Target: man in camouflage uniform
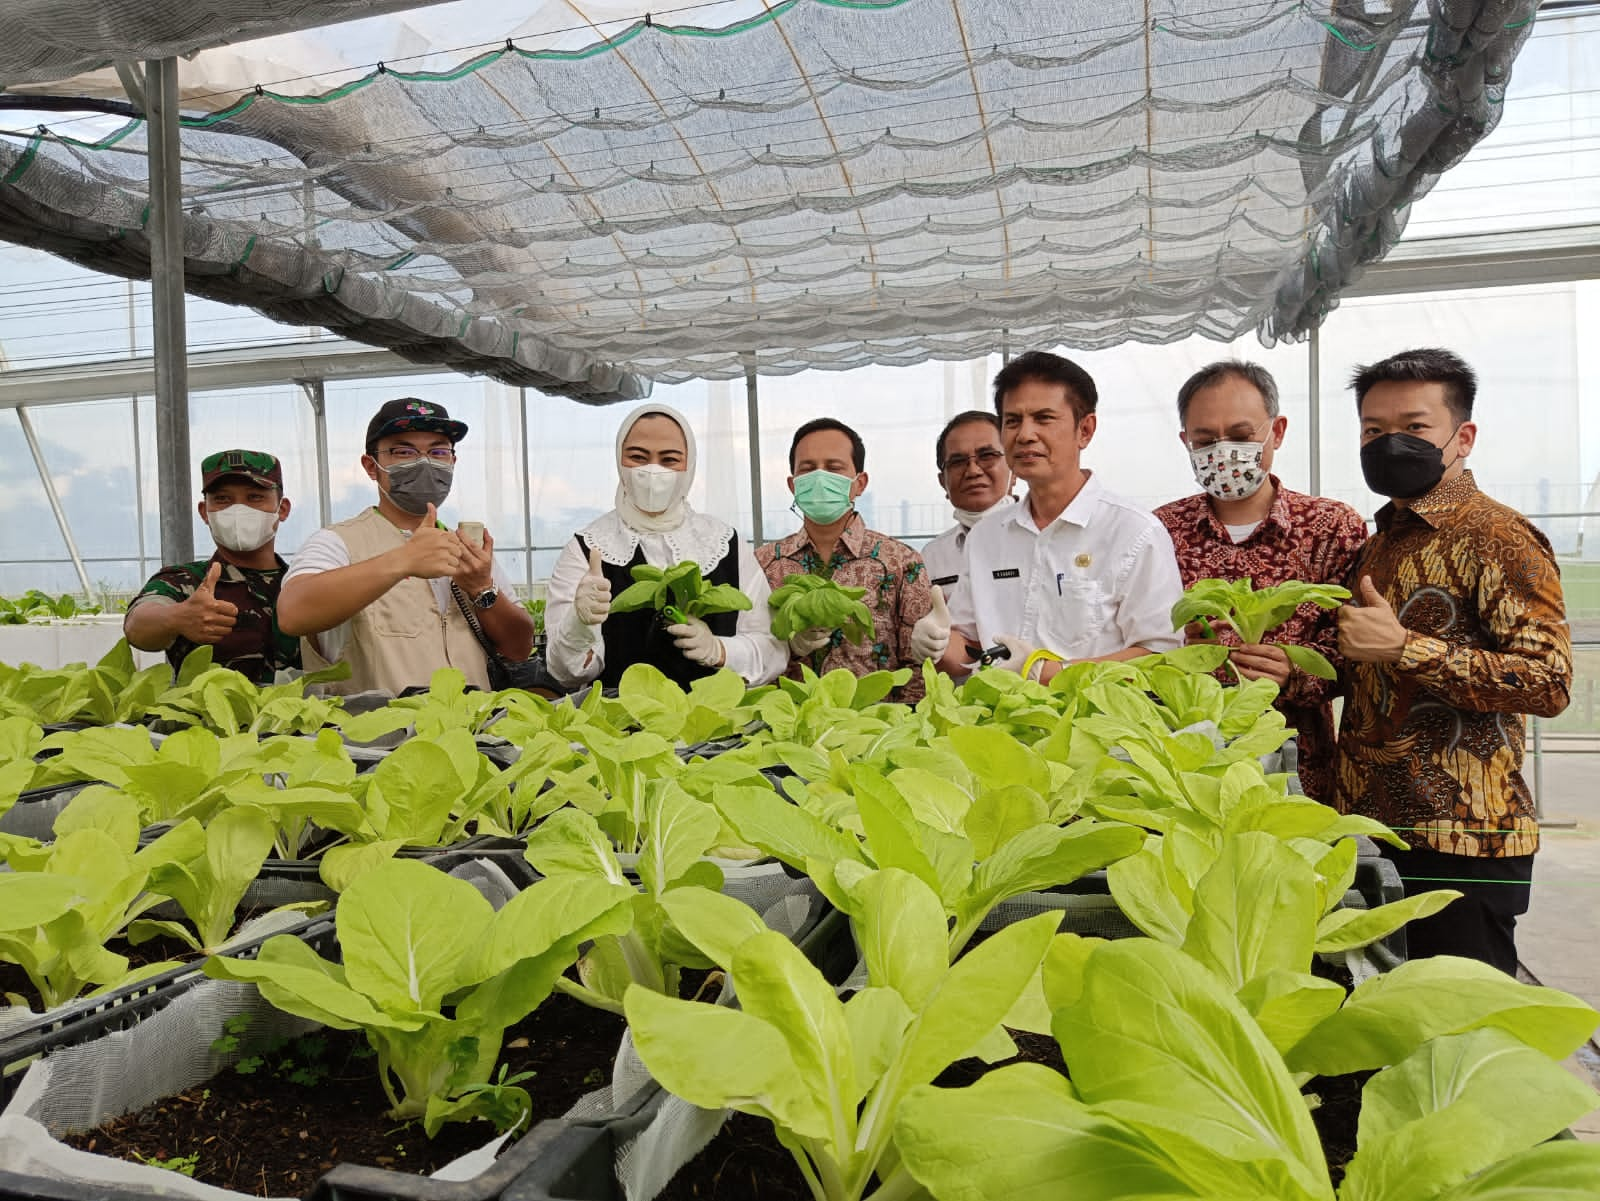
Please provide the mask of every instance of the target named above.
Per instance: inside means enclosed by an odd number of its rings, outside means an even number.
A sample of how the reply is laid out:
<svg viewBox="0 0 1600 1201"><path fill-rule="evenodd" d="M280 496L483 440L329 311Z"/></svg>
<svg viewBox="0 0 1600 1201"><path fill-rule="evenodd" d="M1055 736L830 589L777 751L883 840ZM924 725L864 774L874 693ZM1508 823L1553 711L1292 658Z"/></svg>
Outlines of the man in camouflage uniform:
<svg viewBox="0 0 1600 1201"><path fill-rule="evenodd" d="M215 664L241 672L259 684L272 684L278 669L301 667L299 640L280 633L276 619L279 590L288 565L275 552L276 531L291 509L284 495L281 465L276 457L259 451L231 450L214 453L202 461L202 497L197 510L210 529L218 549L210 559L166 566L149 579L130 605L123 624L129 643L142 650L164 650L176 674L185 657L199 645L212 645Z"/></svg>

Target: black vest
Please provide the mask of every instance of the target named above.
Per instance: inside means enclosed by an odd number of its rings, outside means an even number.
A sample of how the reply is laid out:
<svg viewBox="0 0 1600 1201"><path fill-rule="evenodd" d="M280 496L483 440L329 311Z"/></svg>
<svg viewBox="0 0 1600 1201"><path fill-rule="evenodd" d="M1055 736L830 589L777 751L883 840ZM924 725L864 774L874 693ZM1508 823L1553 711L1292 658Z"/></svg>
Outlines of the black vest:
<svg viewBox="0 0 1600 1201"><path fill-rule="evenodd" d="M669 623L661 613L651 608L625 613L612 613L600 627L605 647L605 666L599 678L602 687L615 688L627 667L640 662L649 663L685 690L693 680L714 674L714 669L687 660L665 629ZM702 564L702 574L707 583L739 586L739 541L736 532L723 559L709 570ZM630 569L646 563L642 548L637 548L629 565L620 567L602 559L602 571L611 586L613 599L634 582ZM737 630L738 612L728 612L702 618L714 634L720 637L733 636ZM585 562L592 550L581 535L574 536Z"/></svg>

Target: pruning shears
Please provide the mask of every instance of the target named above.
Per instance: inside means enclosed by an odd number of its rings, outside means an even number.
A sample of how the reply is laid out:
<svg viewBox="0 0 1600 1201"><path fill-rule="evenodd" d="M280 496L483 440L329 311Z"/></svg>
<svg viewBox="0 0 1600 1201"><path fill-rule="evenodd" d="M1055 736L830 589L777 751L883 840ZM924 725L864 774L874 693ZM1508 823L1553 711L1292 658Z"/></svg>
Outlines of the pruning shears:
<svg viewBox="0 0 1600 1201"><path fill-rule="evenodd" d="M999 660L1011 658L1011 649L1003 644L997 644L987 649L971 643L967 643L966 647L968 654L976 657L977 666L983 667L990 666Z"/></svg>
<svg viewBox="0 0 1600 1201"><path fill-rule="evenodd" d="M688 617L681 609L673 605L667 605L661 611L671 624L682 625L688 623Z"/></svg>

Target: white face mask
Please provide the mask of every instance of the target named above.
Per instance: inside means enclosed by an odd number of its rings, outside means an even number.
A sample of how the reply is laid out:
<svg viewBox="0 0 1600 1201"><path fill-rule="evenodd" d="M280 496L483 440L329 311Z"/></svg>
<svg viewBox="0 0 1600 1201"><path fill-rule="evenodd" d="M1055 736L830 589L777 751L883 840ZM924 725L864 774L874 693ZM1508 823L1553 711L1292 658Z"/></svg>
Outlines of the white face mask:
<svg viewBox="0 0 1600 1201"><path fill-rule="evenodd" d="M274 538L279 522L277 511L268 512L237 503L226 508L208 513L208 522L213 538L220 547L239 553L248 553L258 549Z"/></svg>
<svg viewBox="0 0 1600 1201"><path fill-rule="evenodd" d="M1189 451L1193 473L1198 485L1211 497L1223 501L1241 500L1252 496L1269 477L1263 465L1265 442L1243 441L1217 441L1207 446Z"/></svg>
<svg viewBox="0 0 1600 1201"><path fill-rule="evenodd" d="M682 473L657 464L648 464L624 469L624 479L630 500L642 512L648 514L658 514L663 512L672 504Z"/></svg>
<svg viewBox="0 0 1600 1201"><path fill-rule="evenodd" d="M953 507L953 512L959 524L964 528L969 530L989 513L1008 505L1014 503L1014 497L1005 494L995 504L984 510L970 510L957 507Z"/></svg>

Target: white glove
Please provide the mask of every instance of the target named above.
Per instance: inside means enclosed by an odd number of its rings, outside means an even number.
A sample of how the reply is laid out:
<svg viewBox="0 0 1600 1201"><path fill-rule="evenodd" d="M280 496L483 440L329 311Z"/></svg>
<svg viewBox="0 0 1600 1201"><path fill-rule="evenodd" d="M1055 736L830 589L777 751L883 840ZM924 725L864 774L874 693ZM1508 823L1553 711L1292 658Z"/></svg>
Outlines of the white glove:
<svg viewBox="0 0 1600 1201"><path fill-rule="evenodd" d="M828 645L832 640L833 631L820 627L813 627L796 632L788 641L791 652L797 657L804 658Z"/></svg>
<svg viewBox="0 0 1600 1201"><path fill-rule="evenodd" d="M574 595L573 611L582 624L594 627L600 626L609 616L611 599L611 584L602 571L600 550L596 548L591 550L588 570L579 582Z"/></svg>
<svg viewBox="0 0 1600 1201"><path fill-rule="evenodd" d="M938 660L943 657L948 647L951 631L951 621L941 586L935 585L932 589L932 607L930 612L914 624L910 639L910 650L913 661Z"/></svg>
<svg viewBox="0 0 1600 1201"><path fill-rule="evenodd" d="M996 635L995 643L1006 647L1010 652L1010 657L996 660L995 666L1014 673L1021 674L1028 659L1039 649L1021 638L1010 635Z"/></svg>
<svg viewBox="0 0 1600 1201"><path fill-rule="evenodd" d="M711 631L706 623L697 618L690 618L686 623L671 625L667 629L680 652L691 662L714 668L722 668L727 658L722 640Z"/></svg>

